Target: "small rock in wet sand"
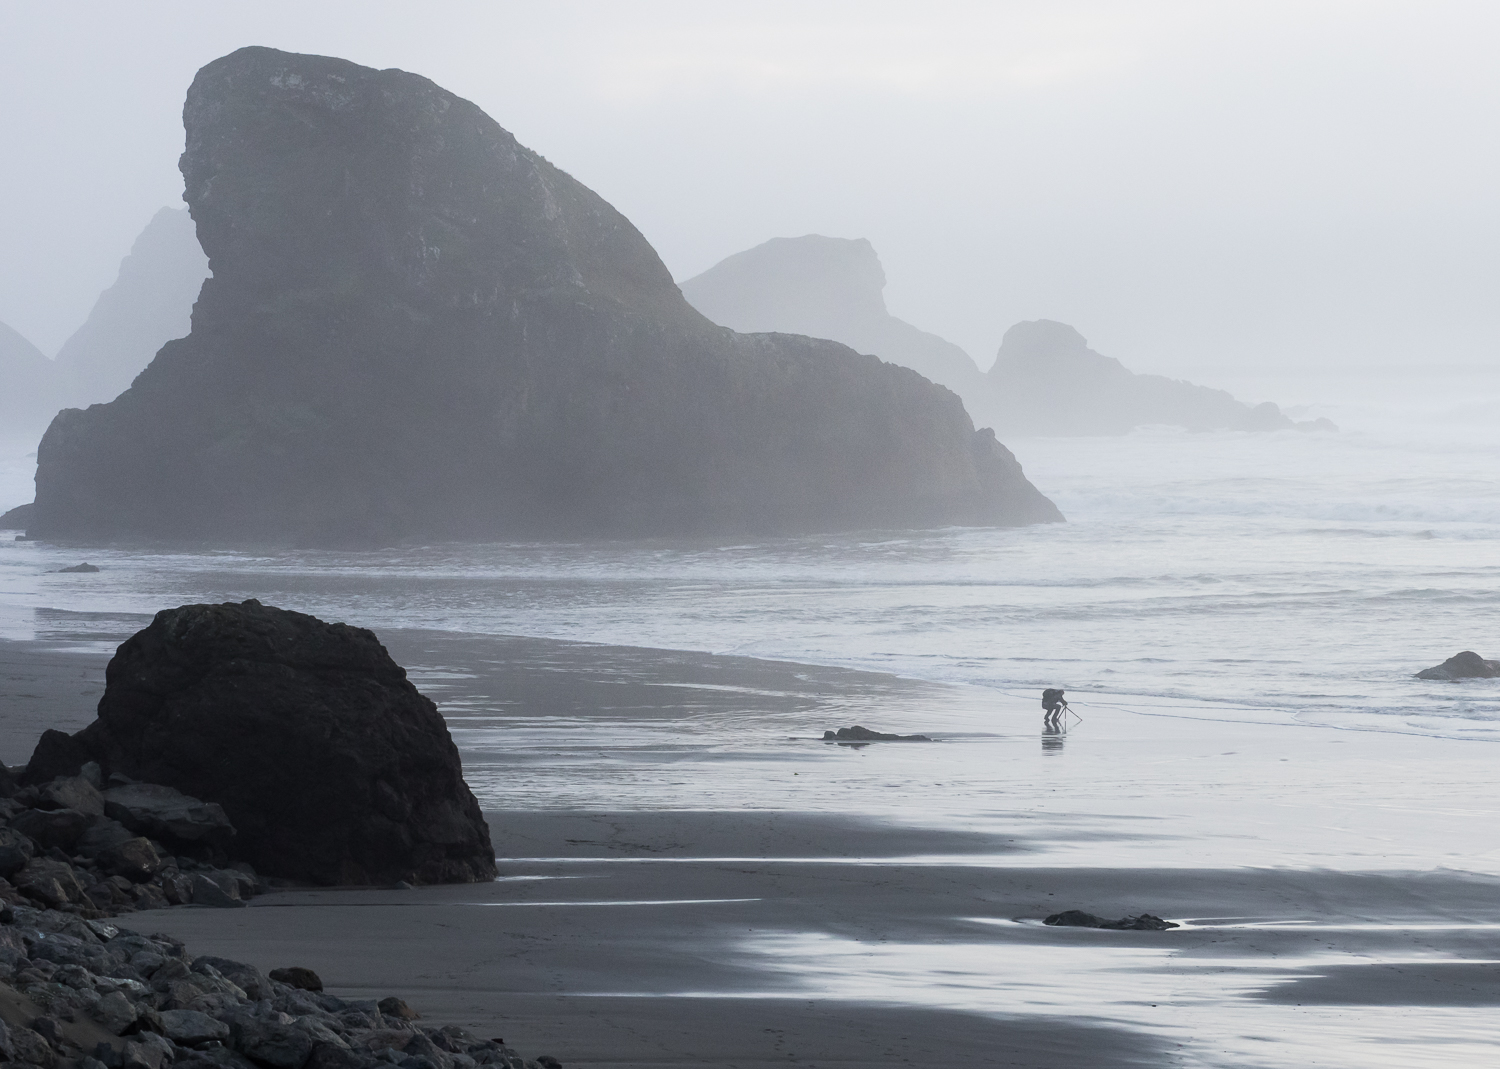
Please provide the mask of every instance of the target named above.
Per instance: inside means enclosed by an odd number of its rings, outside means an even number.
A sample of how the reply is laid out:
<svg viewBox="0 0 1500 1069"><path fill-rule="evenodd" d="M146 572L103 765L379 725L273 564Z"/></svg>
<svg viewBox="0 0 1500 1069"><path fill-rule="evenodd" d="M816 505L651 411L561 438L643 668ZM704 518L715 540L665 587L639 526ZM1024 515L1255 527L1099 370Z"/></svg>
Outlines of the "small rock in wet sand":
<svg viewBox="0 0 1500 1069"><path fill-rule="evenodd" d="M306 991L320 992L324 989L321 979L313 970L298 966L274 969L269 974L269 979Z"/></svg>
<svg viewBox="0 0 1500 1069"><path fill-rule="evenodd" d="M1416 673L1415 678L1427 680L1439 680L1446 681L1470 678L1492 678L1500 675L1500 661L1488 660L1472 651L1462 651L1439 665Z"/></svg>
<svg viewBox="0 0 1500 1069"><path fill-rule="evenodd" d="M1081 927L1108 930L1162 931L1180 927L1178 924L1147 913L1112 921L1080 910L1069 910L1047 916L1043 923L1050 926Z"/></svg>
<svg viewBox="0 0 1500 1069"><path fill-rule="evenodd" d="M933 741L928 737L920 734L904 735L876 732L858 725L847 728L841 728L836 731L825 730L823 737L824 741L857 742L886 741Z"/></svg>

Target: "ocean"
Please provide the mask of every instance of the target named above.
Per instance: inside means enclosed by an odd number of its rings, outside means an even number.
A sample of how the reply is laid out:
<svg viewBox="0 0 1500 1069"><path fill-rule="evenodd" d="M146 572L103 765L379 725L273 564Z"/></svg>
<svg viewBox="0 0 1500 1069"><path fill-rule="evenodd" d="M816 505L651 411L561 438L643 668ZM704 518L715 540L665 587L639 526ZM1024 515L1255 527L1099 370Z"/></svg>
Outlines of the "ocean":
<svg viewBox="0 0 1500 1069"><path fill-rule="evenodd" d="M1061 507L1069 523L1020 529L885 531L776 539L420 546L374 552L171 550L0 542L0 635L19 638L82 627L74 613L146 614L179 603L250 598L370 627L424 628L735 654L879 670L917 679L977 685L1019 695L1061 685L1081 710L1091 702L1196 715L1496 741L1500 739L1500 682L1423 683L1412 674L1464 649L1500 657L1500 377L1469 374L1365 380L1361 396L1296 411L1333 416L1341 432L1207 433L1148 428L1125 437L1017 440L1011 443L1031 479ZM1353 391L1349 381L1306 379L1261 387L1325 397ZM90 575L55 574L84 557L104 570ZM25 468L12 450L8 473Z"/></svg>

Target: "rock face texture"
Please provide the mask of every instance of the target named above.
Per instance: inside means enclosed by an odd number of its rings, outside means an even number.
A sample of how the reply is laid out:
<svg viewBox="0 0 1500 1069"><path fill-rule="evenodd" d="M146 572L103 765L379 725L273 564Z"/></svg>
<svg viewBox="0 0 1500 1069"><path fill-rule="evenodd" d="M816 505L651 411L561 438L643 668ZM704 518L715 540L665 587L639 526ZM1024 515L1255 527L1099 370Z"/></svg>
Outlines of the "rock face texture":
<svg viewBox="0 0 1500 1069"><path fill-rule="evenodd" d="M1139 426L1161 424L1201 430L1337 429L1326 419L1297 425L1271 401L1252 407L1219 390L1161 376L1132 373L1117 360L1092 351L1081 334L1071 326L1047 319L1018 323L1006 332L995 363L987 373L991 389L987 413L1005 433L1060 435L1108 435L1125 433Z"/></svg>
<svg viewBox="0 0 1500 1069"><path fill-rule="evenodd" d="M109 665L98 720L71 738L47 732L27 770L28 781L59 775L83 758L99 762L104 777L121 776L192 795L188 800L161 787L127 786L104 792L104 813L135 830L171 841L218 842L233 834L233 855L269 875L326 884L466 882L491 878L496 872L488 829L463 778L458 753L435 706L416 690L371 632L248 601L242 604L192 605L158 613L151 625L123 644Z"/></svg>
<svg viewBox="0 0 1500 1069"><path fill-rule="evenodd" d="M927 333L890 314L884 302L885 273L875 250L867 239L845 239L811 235L795 238L778 238L727 258L705 272L681 284L682 293L697 310L715 322L739 332L778 331L832 339L859 351L911 369L959 394L968 405L971 396L986 388L986 380L970 356L960 347L936 335Z"/></svg>
<svg viewBox="0 0 1500 1069"><path fill-rule="evenodd" d="M24 336L0 322L0 440L6 440L15 435L33 435L46 426L57 410L57 380L53 363Z"/></svg>
<svg viewBox="0 0 1500 1069"><path fill-rule="evenodd" d="M79 407L110 401L124 391L166 342L189 333L192 308L208 272L208 262L198 243L194 225L185 209L161 208L149 222L121 263L117 281L100 295L84 324L63 344L55 359L66 404Z"/></svg>
<svg viewBox="0 0 1500 1069"><path fill-rule="evenodd" d="M250 47L207 65L186 96L185 196L212 271L194 309L192 334L167 344L127 391L108 405L58 414L39 448L34 537L132 537L351 544L417 539L786 532L890 525L1021 524L1062 518L991 435L976 433L958 397L913 373L829 342L782 335L739 335L710 323L688 305L655 252L628 221L595 194L520 144L477 108L417 75Z"/></svg>
<svg viewBox="0 0 1500 1069"><path fill-rule="evenodd" d="M1420 679L1446 681L1470 678L1492 678L1500 676L1500 661L1485 659L1473 651L1463 651L1448 659L1440 665L1420 671L1414 676Z"/></svg>

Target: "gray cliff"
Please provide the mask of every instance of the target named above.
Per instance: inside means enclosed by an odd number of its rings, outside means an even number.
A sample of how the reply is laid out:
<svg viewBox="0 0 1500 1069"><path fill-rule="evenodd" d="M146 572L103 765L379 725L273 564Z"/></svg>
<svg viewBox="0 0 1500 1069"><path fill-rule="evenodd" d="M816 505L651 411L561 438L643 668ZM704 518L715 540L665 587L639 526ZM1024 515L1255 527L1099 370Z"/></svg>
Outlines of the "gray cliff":
<svg viewBox="0 0 1500 1069"><path fill-rule="evenodd" d="M25 337L5 324L0 322L0 440L6 441L20 437L33 436L45 427L58 408L56 375L53 363Z"/></svg>
<svg viewBox="0 0 1500 1069"><path fill-rule="evenodd" d="M205 66L186 96L185 196L213 274L202 286L188 337L168 342L127 391L109 404L59 413L39 446L34 536L362 544L403 540L771 533L879 526L1034 523L1062 519L988 430L976 432L957 396L915 374L830 342L783 334L740 335L711 323L689 306L652 248L627 220L595 194L523 146L474 106L415 74L249 47Z"/></svg>
<svg viewBox="0 0 1500 1069"><path fill-rule="evenodd" d="M983 413L1007 434L1116 435L1150 424L1176 426L1198 431L1219 430L1336 429L1326 420L1296 424L1271 401L1254 406L1238 401L1227 392L1157 375L1132 373L1117 360L1093 351L1075 327L1048 320L1020 322L1007 330L994 365L989 369L990 395Z"/></svg>
<svg viewBox="0 0 1500 1069"><path fill-rule="evenodd" d="M84 324L64 343L55 358L67 404L82 407L111 400L126 389L166 341L184 336L189 332L192 307L208 271L208 262L199 245L193 223L185 209L161 208L149 222L121 263L117 281L100 295Z"/></svg>
<svg viewBox="0 0 1500 1069"><path fill-rule="evenodd" d="M836 340L860 352L915 370L967 399L986 388L986 380L970 356L958 346L938 336L923 331L888 313L883 296L886 278L876 251L867 239L845 239L808 235L796 238L777 238L729 257L703 273L680 284L682 292L692 306L713 321L740 332L780 331Z"/></svg>

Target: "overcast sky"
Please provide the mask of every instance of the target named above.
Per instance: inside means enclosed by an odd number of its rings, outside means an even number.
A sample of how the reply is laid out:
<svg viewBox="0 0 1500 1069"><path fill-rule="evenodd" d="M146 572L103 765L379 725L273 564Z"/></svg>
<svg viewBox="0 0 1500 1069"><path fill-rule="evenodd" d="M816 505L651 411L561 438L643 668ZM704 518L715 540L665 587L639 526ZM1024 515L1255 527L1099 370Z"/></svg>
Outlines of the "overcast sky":
<svg viewBox="0 0 1500 1069"><path fill-rule="evenodd" d="M1043 316L1075 324L1097 348L1137 368L1206 379L1266 366L1500 364L1500 114L1500 6L1492 2L1014 3L615 3L47 2L8 0L0 5L0 318L51 354L77 326L154 210L180 201L181 101L196 68L240 45L260 44L414 71L479 104L503 126L619 207L650 239L679 280L770 237L810 233L869 238L884 259L892 311L963 345L985 367L1010 323Z"/></svg>

